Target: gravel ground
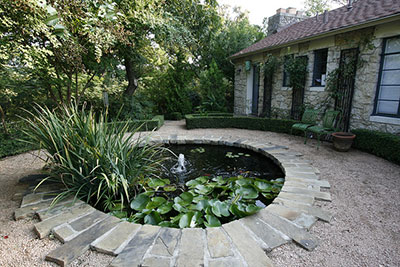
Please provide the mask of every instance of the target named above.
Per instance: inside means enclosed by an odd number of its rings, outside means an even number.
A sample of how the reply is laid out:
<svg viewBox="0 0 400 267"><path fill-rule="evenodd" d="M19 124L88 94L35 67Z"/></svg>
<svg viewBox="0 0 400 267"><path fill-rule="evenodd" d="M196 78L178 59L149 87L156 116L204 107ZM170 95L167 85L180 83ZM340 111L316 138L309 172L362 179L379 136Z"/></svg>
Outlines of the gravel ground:
<svg viewBox="0 0 400 267"><path fill-rule="evenodd" d="M168 122L158 131L163 133L229 135L244 138L263 140L276 144L288 146L291 150L303 153L305 158L311 160L313 166L319 169L321 173L321 178L329 181L331 185L332 202L316 202L320 206L334 214L334 220L330 223L317 222L309 231L320 239L320 245L312 252L307 251L292 243L273 250L267 254L276 266L400 266L400 166L391 163L375 156L355 150L344 153L334 151L329 143L324 143L318 151L316 147L316 142L312 140L305 146L302 138L283 134L235 129L202 129L186 131L182 122ZM19 202L11 200L18 187L18 179L28 174L37 172L44 166L31 152L0 160L0 266L54 266L44 260L45 255L61 244L57 240L46 238L39 241L33 231L34 218L18 221L13 220L13 211L19 206ZM73 262L72 266L107 266L113 258L112 257L90 251Z"/></svg>

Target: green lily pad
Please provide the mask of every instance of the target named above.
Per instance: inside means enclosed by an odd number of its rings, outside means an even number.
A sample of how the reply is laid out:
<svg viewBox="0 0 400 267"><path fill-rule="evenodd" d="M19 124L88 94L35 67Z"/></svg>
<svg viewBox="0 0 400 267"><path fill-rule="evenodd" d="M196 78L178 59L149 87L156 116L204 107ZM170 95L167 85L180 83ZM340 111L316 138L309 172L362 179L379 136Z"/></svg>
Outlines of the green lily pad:
<svg viewBox="0 0 400 267"><path fill-rule="evenodd" d="M150 201L150 197L145 194L140 194L130 203L130 207L135 210L138 211L140 211L144 209L149 201Z"/></svg>
<svg viewBox="0 0 400 267"><path fill-rule="evenodd" d="M209 201L207 200L202 200L198 202L196 206L196 209L199 211L201 211L210 206Z"/></svg>
<svg viewBox="0 0 400 267"><path fill-rule="evenodd" d="M192 218L194 214L194 212L189 212L185 214L180 218L179 223L179 227L181 228L185 228L190 226Z"/></svg>
<svg viewBox="0 0 400 267"><path fill-rule="evenodd" d="M195 180L191 180L185 183L186 186L190 188L194 188L196 186L200 184L202 184L199 180L193 179Z"/></svg>
<svg viewBox="0 0 400 267"><path fill-rule="evenodd" d="M172 192L177 190L176 186L172 185L168 185L163 187L164 191L168 192Z"/></svg>
<svg viewBox="0 0 400 267"><path fill-rule="evenodd" d="M155 197L151 198L151 201L147 203L146 208L147 209L152 209L156 208L160 206L167 201L165 198L161 197Z"/></svg>
<svg viewBox="0 0 400 267"><path fill-rule="evenodd" d="M258 196L258 191L251 185L245 185L240 187L235 190L235 194L240 195L245 199L256 199Z"/></svg>
<svg viewBox="0 0 400 267"><path fill-rule="evenodd" d="M200 184L195 187L195 192L198 194L207 195L211 193L214 189L213 187L205 185Z"/></svg>
<svg viewBox="0 0 400 267"><path fill-rule="evenodd" d="M148 182L148 186L152 187L153 188L161 187L166 185L169 184L170 181L167 179L163 179L153 178Z"/></svg>
<svg viewBox="0 0 400 267"><path fill-rule="evenodd" d="M228 217L230 215L229 210L229 205L227 203L219 201L217 201L213 203L212 207L212 211L217 217L221 217L223 216Z"/></svg>
<svg viewBox="0 0 400 267"><path fill-rule="evenodd" d="M193 199L193 195L192 194L188 192L185 192L179 195L181 199L182 199L187 203L191 203Z"/></svg>
<svg viewBox="0 0 400 267"><path fill-rule="evenodd" d="M167 202L163 204L157 208L157 212L159 212L161 214L165 214L172 210L173 203L171 202Z"/></svg>
<svg viewBox="0 0 400 267"><path fill-rule="evenodd" d="M154 212L152 212L144 217L144 223L146 224L157 225L162 221L160 216L158 212L152 211Z"/></svg>
<svg viewBox="0 0 400 267"><path fill-rule="evenodd" d="M205 217L207 221L208 222L204 222L204 225L207 227L217 227L221 226L221 223L218 218L212 215L206 215Z"/></svg>
<svg viewBox="0 0 400 267"><path fill-rule="evenodd" d="M271 184L269 182L259 181L255 181L254 184L261 192L271 192L272 188Z"/></svg>

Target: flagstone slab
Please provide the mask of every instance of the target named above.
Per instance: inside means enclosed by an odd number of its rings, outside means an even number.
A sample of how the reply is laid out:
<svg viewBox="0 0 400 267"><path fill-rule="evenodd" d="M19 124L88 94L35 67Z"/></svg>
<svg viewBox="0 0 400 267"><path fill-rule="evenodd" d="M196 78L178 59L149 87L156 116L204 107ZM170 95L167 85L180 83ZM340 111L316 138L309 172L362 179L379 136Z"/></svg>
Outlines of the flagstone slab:
<svg viewBox="0 0 400 267"><path fill-rule="evenodd" d="M207 237L207 242L208 248L211 258L217 258L233 256L232 248L231 243L224 232L223 232L221 227L217 227L213 228L208 228L206 229Z"/></svg>
<svg viewBox="0 0 400 267"><path fill-rule="evenodd" d="M62 266L66 266L67 265L83 254L89 249L90 245L93 241L107 232L113 228L120 220L113 216L108 216L108 217L82 233L70 241L62 245L51 252L46 256L46 260L54 262Z"/></svg>
<svg viewBox="0 0 400 267"><path fill-rule="evenodd" d="M181 234L181 230L180 229L170 228L161 228L160 233L157 238L150 252L150 254L158 256L162 256L169 257L173 256L179 239Z"/></svg>
<svg viewBox="0 0 400 267"><path fill-rule="evenodd" d="M239 251L239 252L246 262L248 266L257 267L272 267L273 265L271 261L267 256L263 249L261 249L259 245L255 240L255 239L251 237L249 233L241 224L238 220L228 223L227 223L222 226L228 234L232 240L234 244Z"/></svg>
<svg viewBox="0 0 400 267"><path fill-rule="evenodd" d="M263 247L264 250L270 251L275 248L287 243L290 239L284 236L284 234L280 233L270 226L261 220L254 216L250 216L242 219L241 218L241 222L247 227L260 239L266 244Z"/></svg>
<svg viewBox="0 0 400 267"><path fill-rule="evenodd" d="M84 204L72 208L65 211L55 216L35 224L34 227L35 232L37 233L40 239L41 239L48 235L54 227L58 226L65 223L73 220L79 217L94 211L95 209L89 205L88 204Z"/></svg>
<svg viewBox="0 0 400 267"><path fill-rule="evenodd" d="M299 227L287 220L279 216L273 214L264 209L259 212L255 215L267 224L274 228L283 233L292 239L297 243L308 250L312 250L316 247L318 243L318 239L313 236L303 229Z"/></svg>
<svg viewBox="0 0 400 267"><path fill-rule="evenodd" d="M119 254L138 231L143 225L133 223L125 222L121 222L114 228L91 244L91 248L96 251L115 256Z"/></svg>
<svg viewBox="0 0 400 267"><path fill-rule="evenodd" d="M281 190L284 192L288 192L292 193L301 194L309 196L313 196L315 199L319 200L328 201L332 201L332 199L330 193L326 192L318 192L318 191L301 188L284 185Z"/></svg>
<svg viewBox="0 0 400 267"><path fill-rule="evenodd" d="M332 221L332 214L320 208L297 202L281 198L276 198L272 203L279 204L289 207L295 208L310 215L317 217L322 220L328 222Z"/></svg>
<svg viewBox="0 0 400 267"><path fill-rule="evenodd" d="M143 258L146 252L152 244L157 236L160 229L161 228L157 226L147 225L143 225L143 226L130 241L117 257L111 262L110 266L119 267L141 266L139 265L143 262Z"/></svg>
<svg viewBox="0 0 400 267"><path fill-rule="evenodd" d="M176 267L185 267L194 266L192 267L204 266L204 246L205 248L204 240L205 230L200 228L186 228L182 230L182 234L180 242L180 249L178 257Z"/></svg>

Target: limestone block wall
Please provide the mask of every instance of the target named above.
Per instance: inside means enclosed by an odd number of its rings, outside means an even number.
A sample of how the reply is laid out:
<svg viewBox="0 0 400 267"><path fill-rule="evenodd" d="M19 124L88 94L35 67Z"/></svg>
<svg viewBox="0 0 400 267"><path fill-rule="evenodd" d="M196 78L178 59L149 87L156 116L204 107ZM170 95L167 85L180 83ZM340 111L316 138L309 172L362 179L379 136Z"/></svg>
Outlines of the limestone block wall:
<svg viewBox="0 0 400 267"><path fill-rule="evenodd" d="M306 55L308 58L308 73L305 90L304 101L305 106L324 110L333 108L334 102L324 87L311 87L313 75L314 59L314 51L318 49L328 48L327 69L328 74L339 66L341 50L359 47L360 52L359 57L359 62L363 62L357 68L350 122L350 129L361 128L400 134L400 119L385 120L385 118L379 120L372 115L374 107L374 103L377 87L383 42L383 38L395 36L399 36L400 22L396 22L338 35L332 37L291 46L292 47L281 48L278 54L282 62L284 55L291 54L298 56ZM292 99L292 92L291 88L283 87L283 62L274 75L274 79L272 93L272 101L271 105L272 117L279 118L288 118L290 114ZM255 61L255 57L251 58L245 58L240 62L236 62L235 83L235 114L245 114L247 82L247 78L244 68L244 61L249 59ZM259 104L259 114L261 114L263 103L264 84L263 80L264 74L261 68L260 73ZM267 53L258 56L256 61L263 62ZM362 40L369 35L369 39L366 44ZM237 70L241 68L241 73Z"/></svg>

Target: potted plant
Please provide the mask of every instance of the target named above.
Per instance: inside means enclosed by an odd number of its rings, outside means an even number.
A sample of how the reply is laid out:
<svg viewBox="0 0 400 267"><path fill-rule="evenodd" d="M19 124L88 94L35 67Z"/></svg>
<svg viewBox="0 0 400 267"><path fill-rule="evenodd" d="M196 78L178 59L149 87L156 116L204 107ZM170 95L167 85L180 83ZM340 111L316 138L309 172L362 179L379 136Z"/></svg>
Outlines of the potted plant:
<svg viewBox="0 0 400 267"><path fill-rule="evenodd" d="M332 140L334 149L341 152L345 152L349 150L351 147L354 140L356 136L355 134L348 132L335 132L331 134L332 136Z"/></svg>

